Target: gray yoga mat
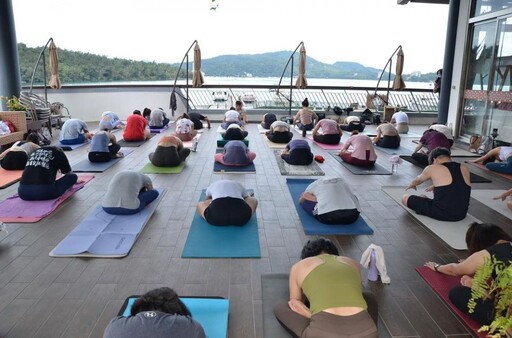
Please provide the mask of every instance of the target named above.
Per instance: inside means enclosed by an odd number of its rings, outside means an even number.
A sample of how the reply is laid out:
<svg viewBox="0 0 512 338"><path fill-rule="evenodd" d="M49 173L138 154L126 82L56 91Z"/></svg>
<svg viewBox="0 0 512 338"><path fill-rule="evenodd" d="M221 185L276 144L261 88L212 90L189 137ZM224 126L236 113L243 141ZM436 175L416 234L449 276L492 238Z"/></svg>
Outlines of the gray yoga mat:
<svg viewBox="0 0 512 338"><path fill-rule="evenodd" d="M281 155L282 151L278 150L274 150L274 155L276 159L281 175L298 176L324 176L325 174L323 171L315 161L308 165L293 165L289 164L282 159L280 155Z"/></svg>
<svg viewBox="0 0 512 338"><path fill-rule="evenodd" d="M417 214L415 211L404 206L401 201L403 195L407 193L417 195L425 194L432 198L432 193L425 193L422 188L418 191L410 190L405 191L405 187L398 187L386 186L381 189L387 194L422 224L453 248L457 250L466 250L467 248L465 241L465 234L470 224L474 222L480 222L479 220L469 214L463 220L455 222L441 221L422 215Z"/></svg>
<svg viewBox="0 0 512 338"><path fill-rule="evenodd" d="M90 162L88 158L85 159L71 166L74 172L103 172L113 166L133 151L132 149L128 149L120 149L124 156L123 158L119 158L113 159L107 162L95 163L97 162Z"/></svg>
<svg viewBox="0 0 512 338"><path fill-rule="evenodd" d="M342 165L346 168L352 173L356 175L390 175L392 174L391 170L387 169L380 165L376 163L370 167L361 167L357 166L344 162L338 154L340 153L336 151L337 152L328 152L333 157Z"/></svg>
<svg viewBox="0 0 512 338"><path fill-rule="evenodd" d="M262 274L261 277L262 297L263 319L263 337L282 338L289 338L290 336L284 328L279 323L275 317L273 309L277 302L288 300L289 296L288 275L287 273L274 273L270 274Z"/></svg>

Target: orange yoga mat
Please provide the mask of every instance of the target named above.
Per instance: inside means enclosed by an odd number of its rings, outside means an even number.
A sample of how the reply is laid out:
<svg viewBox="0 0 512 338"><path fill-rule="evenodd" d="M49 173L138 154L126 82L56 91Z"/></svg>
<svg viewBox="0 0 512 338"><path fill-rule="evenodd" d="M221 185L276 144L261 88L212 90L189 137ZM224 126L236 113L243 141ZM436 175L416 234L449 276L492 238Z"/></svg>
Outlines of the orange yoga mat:
<svg viewBox="0 0 512 338"><path fill-rule="evenodd" d="M0 189L3 189L19 181L22 175L23 171L24 170L6 170L2 168L0 168Z"/></svg>

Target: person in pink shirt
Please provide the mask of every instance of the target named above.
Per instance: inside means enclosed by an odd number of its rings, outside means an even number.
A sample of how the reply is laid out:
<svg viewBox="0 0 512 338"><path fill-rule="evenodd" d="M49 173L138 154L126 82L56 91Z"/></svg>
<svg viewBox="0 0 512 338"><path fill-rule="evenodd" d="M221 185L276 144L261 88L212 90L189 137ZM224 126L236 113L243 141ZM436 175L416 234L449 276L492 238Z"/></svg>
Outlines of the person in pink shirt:
<svg viewBox="0 0 512 338"><path fill-rule="evenodd" d="M375 164L377 157L373 146L372 139L366 135L360 134L356 131L353 131L351 137L345 142L344 146L339 155L342 159L344 161L353 165L358 166L372 166ZM352 147L352 150L349 150L349 147Z"/></svg>
<svg viewBox="0 0 512 338"><path fill-rule="evenodd" d="M315 126L312 132L313 136L313 139L317 142L325 144L331 144L335 145L339 143L342 135L342 131L336 121L329 119L321 119Z"/></svg>

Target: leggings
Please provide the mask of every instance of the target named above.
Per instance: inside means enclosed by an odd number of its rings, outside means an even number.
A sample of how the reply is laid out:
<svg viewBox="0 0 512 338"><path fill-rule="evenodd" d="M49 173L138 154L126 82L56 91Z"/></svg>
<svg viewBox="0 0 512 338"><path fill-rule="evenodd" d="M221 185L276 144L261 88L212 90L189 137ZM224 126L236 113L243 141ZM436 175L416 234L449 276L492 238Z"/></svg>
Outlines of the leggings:
<svg viewBox="0 0 512 338"><path fill-rule="evenodd" d="M60 143L64 145L72 145L85 143L85 135L80 133L78 137L74 139L70 139L60 140Z"/></svg>
<svg viewBox="0 0 512 338"><path fill-rule="evenodd" d="M76 174L66 174L52 184L31 184L29 185L20 183L18 189L18 194L21 199L29 201L48 200L55 199L61 196L70 188L76 183L78 178Z"/></svg>
<svg viewBox="0 0 512 338"><path fill-rule="evenodd" d="M323 311L313 315L310 319L302 316L290 309L286 301L281 301L274 307L274 314L279 322L288 332L293 337L302 337L306 338L311 337L334 338L374 338L378 337L377 328L375 323L368 311L363 311L354 315L348 316L340 316L329 313Z"/></svg>
<svg viewBox="0 0 512 338"><path fill-rule="evenodd" d="M351 153L345 152L341 153L341 157L343 161L356 166L361 166L365 167L374 165L376 161L374 159L373 161L369 160L370 151L368 149L366 152L366 159L361 159L353 157L352 157Z"/></svg>
<svg viewBox="0 0 512 338"><path fill-rule="evenodd" d="M269 141L276 143L281 143L285 144L289 143L292 139L293 137L293 133L286 131L281 132L279 131L274 131L273 133L269 132L266 135Z"/></svg>
<svg viewBox="0 0 512 338"><path fill-rule="evenodd" d="M152 202L158 197L159 193L157 190L153 189L154 190L144 191L139 193L138 198L140 203L138 208L134 209L130 209L119 207L103 207L104 211L109 214L120 215L130 215L135 214L143 210L146 206Z"/></svg>
<svg viewBox="0 0 512 338"><path fill-rule="evenodd" d="M452 303L461 311L470 317L478 322L482 325L489 325L492 321L494 317L494 301L491 299L486 299L484 300L480 299L476 300L476 304L475 309L473 313L469 313L468 303L471 298L471 288L458 285L449 290L449 298Z"/></svg>
<svg viewBox="0 0 512 338"><path fill-rule="evenodd" d="M88 157L89 161L92 162L107 162L115 158L120 149L120 145L116 143L109 146L108 147L109 152L89 152Z"/></svg>
<svg viewBox="0 0 512 338"><path fill-rule="evenodd" d="M512 156L507 157L507 162L495 162L487 163L486 166L489 170L505 174L512 174Z"/></svg>
<svg viewBox="0 0 512 338"><path fill-rule="evenodd" d="M335 145L339 143L341 138L341 135L339 134L328 134L318 135L318 134L313 136L314 141L325 144L330 144Z"/></svg>
<svg viewBox="0 0 512 338"><path fill-rule="evenodd" d="M400 137L398 136L384 136L379 140L377 141L376 145L383 148L388 148L395 149L400 147Z"/></svg>
<svg viewBox="0 0 512 338"><path fill-rule="evenodd" d="M358 122L349 122L349 124L347 125L340 125L340 128L345 131L351 131L349 132L356 130L360 132L362 132L365 128L366 125L364 123Z"/></svg>

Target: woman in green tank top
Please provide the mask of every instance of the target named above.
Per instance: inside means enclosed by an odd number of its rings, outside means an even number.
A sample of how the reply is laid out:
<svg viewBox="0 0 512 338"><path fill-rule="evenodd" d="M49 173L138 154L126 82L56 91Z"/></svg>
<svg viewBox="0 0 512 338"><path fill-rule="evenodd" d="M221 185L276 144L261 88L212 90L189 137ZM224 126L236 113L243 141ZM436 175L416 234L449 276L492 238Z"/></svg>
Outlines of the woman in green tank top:
<svg viewBox="0 0 512 338"><path fill-rule="evenodd" d="M352 259L344 256L340 256L336 247L329 239L321 238L309 241L303 248L300 261L293 266L290 272L290 300L279 302L274 309L276 317L283 327L294 337L320 337L324 338L345 337L374 338L378 336L376 324L368 312L367 300L371 308L375 311L372 294L363 295L361 283L361 275L358 263Z"/></svg>

